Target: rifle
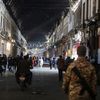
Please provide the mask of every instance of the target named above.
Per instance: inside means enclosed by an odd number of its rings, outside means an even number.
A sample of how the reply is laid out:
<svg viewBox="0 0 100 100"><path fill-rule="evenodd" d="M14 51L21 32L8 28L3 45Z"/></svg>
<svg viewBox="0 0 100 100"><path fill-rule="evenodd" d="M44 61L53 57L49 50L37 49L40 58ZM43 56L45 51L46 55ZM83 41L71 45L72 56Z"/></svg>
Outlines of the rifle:
<svg viewBox="0 0 100 100"><path fill-rule="evenodd" d="M89 94L92 100L96 100L96 95L93 91L91 87L89 85L85 79L80 73L80 71L76 68L78 67L75 67L71 70L79 77L80 81L80 85L81 84L83 88L81 92L81 94L84 90L88 90L87 91Z"/></svg>

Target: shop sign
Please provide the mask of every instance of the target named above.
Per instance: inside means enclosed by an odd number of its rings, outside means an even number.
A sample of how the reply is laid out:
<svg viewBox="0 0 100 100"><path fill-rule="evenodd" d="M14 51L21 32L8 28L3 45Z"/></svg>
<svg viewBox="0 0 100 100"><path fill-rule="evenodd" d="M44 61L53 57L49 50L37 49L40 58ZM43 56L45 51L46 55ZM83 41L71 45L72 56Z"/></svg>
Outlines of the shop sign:
<svg viewBox="0 0 100 100"><path fill-rule="evenodd" d="M80 46L80 42L76 42L73 46L73 48L78 48Z"/></svg>
<svg viewBox="0 0 100 100"><path fill-rule="evenodd" d="M77 48L81 45L79 44L81 43L77 42L73 45L72 52L72 58L73 58L77 59L78 55L77 54Z"/></svg>

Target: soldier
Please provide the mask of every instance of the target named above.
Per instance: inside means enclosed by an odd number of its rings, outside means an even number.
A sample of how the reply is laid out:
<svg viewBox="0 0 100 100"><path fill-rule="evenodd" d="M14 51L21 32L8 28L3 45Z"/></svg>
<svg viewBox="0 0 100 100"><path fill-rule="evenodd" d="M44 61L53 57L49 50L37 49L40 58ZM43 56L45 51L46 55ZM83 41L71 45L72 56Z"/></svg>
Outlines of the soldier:
<svg viewBox="0 0 100 100"><path fill-rule="evenodd" d="M83 87L81 83L80 84L80 79L72 69L75 67L78 69L81 74L85 79L87 83L88 83L91 88L91 91L92 89L95 94L96 92L96 74L94 66L88 62L86 58L85 59L86 51L86 47L84 46L79 46L77 50L78 57L77 60L72 63L68 66L68 68L65 73L62 86L63 90L66 86L68 89L68 96L69 100L92 100L92 98L90 96L88 91L84 88ZM83 90L85 91L83 91L81 95L81 92Z"/></svg>

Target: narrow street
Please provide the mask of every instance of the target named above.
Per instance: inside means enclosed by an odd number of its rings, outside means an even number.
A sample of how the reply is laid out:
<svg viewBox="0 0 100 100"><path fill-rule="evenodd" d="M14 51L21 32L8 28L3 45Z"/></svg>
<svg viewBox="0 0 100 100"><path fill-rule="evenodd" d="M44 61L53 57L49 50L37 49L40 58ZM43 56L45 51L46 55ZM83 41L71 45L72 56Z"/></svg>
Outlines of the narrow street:
<svg viewBox="0 0 100 100"><path fill-rule="evenodd" d="M3 100L43 100L41 99L46 100L66 100L66 96L63 92L60 86L61 86L59 82L58 84L57 70L53 69L51 70L48 68L35 68L32 70L33 74L32 86L27 88L25 91L21 91L19 86L17 84L15 80L15 78L13 74L8 72L7 71L6 75L1 78L0 76L0 99Z"/></svg>
<svg viewBox="0 0 100 100"><path fill-rule="evenodd" d="M44 68L34 67L36 68L32 69L33 74L32 85L33 86L28 87L25 91L21 91L19 86L17 84L15 80L14 74L13 74L9 72L8 72L1 78L0 76L0 99L3 100L67 100L67 98L66 94L64 94L63 90L61 88L61 83L58 82L57 72L58 71L54 69L50 70L49 68L42 67ZM97 98L99 98L96 100L100 100L100 87L98 87L98 94Z"/></svg>
<svg viewBox="0 0 100 100"><path fill-rule="evenodd" d="M86 81L91 87L95 87L96 80L95 69L98 79L98 83L100 83L100 0L0 0L0 100L68 100L67 94L65 94L62 88L62 82L59 82L59 80L62 80L63 73L61 72L69 68L67 75L65 75L73 77L68 81L68 85L72 80L72 86L69 86L73 93L72 93L71 97L77 97L77 94L80 90L82 85L83 89L82 90L86 89L83 84L78 83L81 81L81 83L86 83L76 74L75 72L72 76L70 67L70 63L74 62L76 67L78 67L81 75L82 72L82 76L85 76ZM32 86L26 86L26 84L22 85L26 87L25 91L21 91L20 87L16 81L17 78L21 80L20 84L28 80L29 85L31 82L31 77L33 73L32 82ZM95 100L100 100L100 84L98 84L97 89L97 99ZM95 67L94 71L90 66L92 66L86 61L88 61ZM17 69L16 79L15 78L15 72L12 72ZM22 77L19 77L20 71ZM30 74L30 67L32 72ZM77 79L74 74L78 76ZM57 77L59 73L59 78ZM85 84L85 86L89 86L87 85ZM71 91L68 92L71 93Z"/></svg>

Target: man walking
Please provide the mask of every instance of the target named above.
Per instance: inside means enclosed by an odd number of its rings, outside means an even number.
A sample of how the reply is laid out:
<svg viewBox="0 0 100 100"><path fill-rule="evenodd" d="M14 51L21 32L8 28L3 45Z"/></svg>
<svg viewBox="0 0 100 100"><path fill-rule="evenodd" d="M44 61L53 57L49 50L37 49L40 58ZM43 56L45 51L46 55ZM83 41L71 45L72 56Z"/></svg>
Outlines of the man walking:
<svg viewBox="0 0 100 100"><path fill-rule="evenodd" d="M62 87L63 88L67 87L68 89L68 96L69 100L94 100L91 96L87 88L84 88L89 86L82 86L85 84L83 84L84 82L82 83L83 80L81 79L80 78L77 74L73 69L75 69L76 68L81 75L82 76L84 77L86 83L88 84L91 89L90 93L91 92L93 92L95 95L96 91L96 74L94 66L88 62L86 58L85 59L86 51L86 47L84 46L79 46L77 50L78 57L77 60L70 64L67 69L64 76Z"/></svg>
<svg viewBox="0 0 100 100"><path fill-rule="evenodd" d="M62 81L63 80L63 76L64 66L64 60L61 55L60 55L57 61L58 73L59 77L59 81Z"/></svg>

